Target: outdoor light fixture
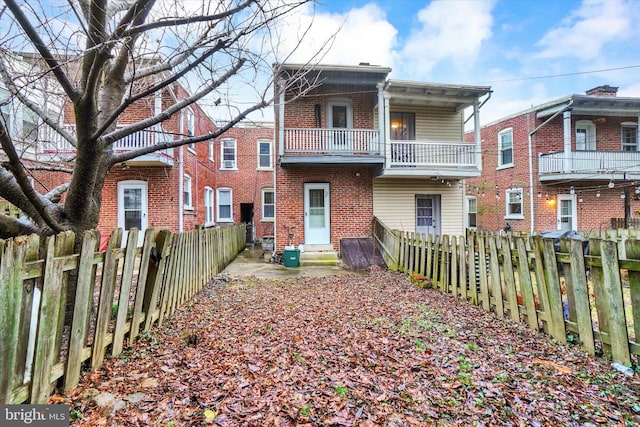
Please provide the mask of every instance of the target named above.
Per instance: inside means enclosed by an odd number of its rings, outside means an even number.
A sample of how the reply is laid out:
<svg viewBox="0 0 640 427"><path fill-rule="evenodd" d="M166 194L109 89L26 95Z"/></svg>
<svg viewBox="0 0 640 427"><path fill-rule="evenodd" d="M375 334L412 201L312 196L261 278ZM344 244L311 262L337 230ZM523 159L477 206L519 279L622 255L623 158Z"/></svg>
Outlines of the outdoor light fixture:
<svg viewBox="0 0 640 427"><path fill-rule="evenodd" d="M600 194L601 196L599 189L596 193L596 197L599 198L600 198Z"/></svg>
<svg viewBox="0 0 640 427"><path fill-rule="evenodd" d="M625 199L625 195L624 191L621 191L620 196L621 199Z"/></svg>
<svg viewBox="0 0 640 427"><path fill-rule="evenodd" d="M537 196L539 199L542 195L541 191L538 191Z"/></svg>
<svg viewBox="0 0 640 427"><path fill-rule="evenodd" d="M574 186L571 186L570 189L570 194L573 195L575 194L575 190Z"/></svg>
<svg viewBox="0 0 640 427"><path fill-rule="evenodd" d="M579 194L579 198L578 199L579 203L582 203L583 202L583 198L582 194Z"/></svg>
<svg viewBox="0 0 640 427"><path fill-rule="evenodd" d="M614 185L614 181L615 180L611 179L608 185L609 190L610 189L614 188L615 184Z"/></svg>

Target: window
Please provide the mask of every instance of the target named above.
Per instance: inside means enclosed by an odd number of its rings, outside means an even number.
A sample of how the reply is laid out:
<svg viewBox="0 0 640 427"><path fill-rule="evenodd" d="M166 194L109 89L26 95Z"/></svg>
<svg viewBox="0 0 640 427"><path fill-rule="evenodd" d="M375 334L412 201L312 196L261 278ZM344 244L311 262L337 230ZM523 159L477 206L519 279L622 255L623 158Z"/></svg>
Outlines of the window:
<svg viewBox="0 0 640 427"><path fill-rule="evenodd" d="M211 162L214 162L214 141L213 139L209 141L208 148L208 157Z"/></svg>
<svg viewBox="0 0 640 427"><path fill-rule="evenodd" d="M209 187L205 187L204 192L205 217L205 225L211 225L214 223L213 208L213 204L214 198L213 193L213 189Z"/></svg>
<svg viewBox="0 0 640 427"><path fill-rule="evenodd" d="M622 147L622 151L638 151L638 127L636 123L632 122L623 122L622 125L621 131Z"/></svg>
<svg viewBox="0 0 640 427"><path fill-rule="evenodd" d="M195 119L193 111L189 109L186 113L186 133L188 137L191 137L195 135ZM195 144L193 143L189 143L188 145L188 149L192 151L195 151Z"/></svg>
<svg viewBox="0 0 640 427"><path fill-rule="evenodd" d="M221 144L222 156L222 162L221 169L237 169L236 150L236 139L224 139Z"/></svg>
<svg viewBox="0 0 640 427"><path fill-rule="evenodd" d="M258 169L271 169L271 141L265 140L258 140Z"/></svg>
<svg viewBox="0 0 640 427"><path fill-rule="evenodd" d="M507 129L502 131L498 134L499 156L498 162L498 166L513 166L514 161L513 156L513 133L512 129Z"/></svg>
<svg viewBox="0 0 640 427"><path fill-rule="evenodd" d="M226 189L222 188L217 190L217 214L219 222L233 222L232 203L232 189Z"/></svg>
<svg viewBox="0 0 640 427"><path fill-rule="evenodd" d="M4 104L0 105L0 115L3 121L3 124L9 135L11 134L11 125L12 127L11 118L11 105L9 104Z"/></svg>
<svg viewBox="0 0 640 427"><path fill-rule="evenodd" d="M397 112L390 112L391 130L391 140L415 140L415 113Z"/></svg>
<svg viewBox="0 0 640 427"><path fill-rule="evenodd" d="M467 216L466 214L467 222L467 228L477 228L477 201L476 197L469 196L466 198L467 202Z"/></svg>
<svg viewBox="0 0 640 427"><path fill-rule="evenodd" d="M35 114L25 108L22 114L22 130L23 140L26 142L33 142L37 141L38 137L38 128L36 119Z"/></svg>
<svg viewBox="0 0 640 427"><path fill-rule="evenodd" d="M189 175L185 174L183 178L183 204L185 209L193 209L192 190L192 180Z"/></svg>
<svg viewBox="0 0 640 427"><path fill-rule="evenodd" d="M505 218L523 219L523 199L522 195L523 193L521 188L514 188L506 190L506 214Z"/></svg>
<svg viewBox="0 0 640 427"><path fill-rule="evenodd" d="M262 220L273 220L275 216L275 208L274 191L271 189L266 189L262 191Z"/></svg>
<svg viewBox="0 0 640 427"><path fill-rule="evenodd" d="M576 122L576 150L579 151L592 150L590 151L596 150L596 135L595 131L596 129L594 123L588 120L580 120Z"/></svg>

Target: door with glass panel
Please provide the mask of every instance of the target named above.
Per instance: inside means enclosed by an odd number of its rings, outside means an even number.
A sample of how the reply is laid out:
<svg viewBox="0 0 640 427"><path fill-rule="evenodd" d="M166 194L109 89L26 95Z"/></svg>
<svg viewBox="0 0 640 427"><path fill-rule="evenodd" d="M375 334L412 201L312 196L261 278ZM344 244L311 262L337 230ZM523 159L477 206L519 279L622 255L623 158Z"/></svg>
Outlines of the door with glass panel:
<svg viewBox="0 0 640 427"><path fill-rule="evenodd" d="M577 212L575 195L558 195L557 216L557 230L577 230Z"/></svg>
<svg viewBox="0 0 640 427"><path fill-rule="evenodd" d="M142 244L144 237L144 233L147 228L147 218L148 214L147 209L148 204L147 195L147 183L143 181L123 181L118 184L118 226L124 230L123 239L123 244L127 242L128 231L132 228L136 228L139 230L138 245Z"/></svg>
<svg viewBox="0 0 640 427"><path fill-rule="evenodd" d="M330 223L329 188L329 184L325 183L310 183L304 185L304 224L305 244L309 245L314 244L330 244Z"/></svg>
<svg viewBox="0 0 640 427"><path fill-rule="evenodd" d="M416 198L416 233L420 233L436 235L440 234L440 195L418 195Z"/></svg>

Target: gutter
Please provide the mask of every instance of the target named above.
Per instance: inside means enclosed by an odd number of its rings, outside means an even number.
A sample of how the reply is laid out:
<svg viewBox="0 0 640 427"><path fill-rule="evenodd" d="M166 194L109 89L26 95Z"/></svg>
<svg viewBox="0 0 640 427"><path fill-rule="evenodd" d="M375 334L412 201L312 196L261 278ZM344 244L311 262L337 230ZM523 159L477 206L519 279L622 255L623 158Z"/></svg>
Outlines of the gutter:
<svg viewBox="0 0 640 427"><path fill-rule="evenodd" d="M532 137L537 131L543 127L556 117L570 109L573 103L573 99L570 99L566 106L555 113L541 124L531 131L528 136L528 149L529 171L529 184L530 192L529 190L530 208L530 233L533 234L535 227L535 213L533 187L533 169L532 146Z"/></svg>

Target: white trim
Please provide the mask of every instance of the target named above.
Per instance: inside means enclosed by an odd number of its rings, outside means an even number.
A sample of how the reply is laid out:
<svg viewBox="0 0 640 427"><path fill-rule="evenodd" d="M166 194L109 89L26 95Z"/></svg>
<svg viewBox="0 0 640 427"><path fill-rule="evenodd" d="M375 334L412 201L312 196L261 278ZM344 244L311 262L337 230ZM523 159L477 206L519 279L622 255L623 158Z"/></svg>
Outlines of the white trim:
<svg viewBox="0 0 640 427"><path fill-rule="evenodd" d="M498 139L497 143L498 149L498 158L497 169L501 169L515 166L515 158L514 160L515 154L514 145L513 128L509 127L502 130L498 132L497 139ZM503 163L503 152L504 150L502 146L502 136L510 133L511 137L511 162Z"/></svg>
<svg viewBox="0 0 640 427"><path fill-rule="evenodd" d="M257 139L257 170L273 170L273 142L268 139ZM260 164L261 156L260 147L262 143L268 143L269 147L269 166L261 166Z"/></svg>
<svg viewBox="0 0 640 427"><path fill-rule="evenodd" d="M269 222L274 220L275 218L275 193L273 189L271 188L264 188L261 192L261 221ZM266 193L268 192L272 193L273 197L273 201L271 204L273 207L273 216L269 217L265 217L265 193Z"/></svg>
<svg viewBox="0 0 640 427"><path fill-rule="evenodd" d="M211 162L215 162L214 154L215 148L215 140L211 139L209 140L208 149L208 158Z"/></svg>
<svg viewBox="0 0 640 427"><path fill-rule="evenodd" d="M510 188L505 190L505 214L504 219L524 219L524 196L522 188ZM518 194L520 195L519 199L520 203L520 213L509 213L509 207L511 203L510 198L511 194Z"/></svg>
<svg viewBox="0 0 640 427"><path fill-rule="evenodd" d="M464 223L466 228L475 229L477 229L478 219L478 204L477 197L475 196L467 196L469 195L465 196L464 212L464 216L465 220ZM469 223L469 215L471 212L469 209L469 202L470 200L474 200L476 205L475 207L476 225L472 227Z"/></svg>
<svg viewBox="0 0 640 427"><path fill-rule="evenodd" d="M596 126L592 121L588 120L577 120L575 124L575 128L574 135L576 139L576 151L592 151L597 149L596 144ZM585 140L579 147L577 138L578 130L585 130Z"/></svg>
<svg viewBox="0 0 640 427"><path fill-rule="evenodd" d="M557 229L560 230L562 225L561 221L561 217L562 201L570 201L572 202L571 206L572 210L570 217L571 217L572 225L571 229L577 231L578 227L577 205L576 200L577 199L576 195L566 194L557 194Z"/></svg>
<svg viewBox="0 0 640 427"><path fill-rule="evenodd" d="M193 182L192 178L189 174L185 173L183 176L183 192L187 197L184 198L184 210L193 210Z"/></svg>
<svg viewBox="0 0 640 427"><path fill-rule="evenodd" d="M237 140L234 138L225 138L221 140L221 155L220 170L237 170L238 160ZM225 142L232 142L233 146L234 160L225 160L224 158Z"/></svg>
<svg viewBox="0 0 640 427"><path fill-rule="evenodd" d="M208 186L204 186L204 214L205 212L204 225L207 226L211 226L215 225L215 203L214 192L213 188ZM210 212L210 218L207 218L209 210ZM207 196L210 195L210 197Z"/></svg>
<svg viewBox="0 0 640 427"><path fill-rule="evenodd" d="M345 128L349 129L353 127L353 115L352 100L345 98L332 98L327 101L327 128L333 128L333 112L332 108L335 106L342 106L346 107L347 122Z"/></svg>
<svg viewBox="0 0 640 427"><path fill-rule="evenodd" d="M621 141L621 150L624 151L625 146L627 147L631 147L631 146L635 147L635 151L640 151L640 139L638 135L639 134L639 130L638 123L629 121L625 121L620 124L621 136L620 135ZM622 128L635 128L636 132L636 140L634 145L625 145L622 139L623 135L622 130Z"/></svg>
<svg viewBox="0 0 640 427"><path fill-rule="evenodd" d="M118 227L124 229L123 240L124 244L126 244L128 231L125 228L124 192L125 190L132 189L141 189L140 211L141 213L140 224L141 224L138 237L138 245L142 244L145 232L148 227L148 184L146 181L136 180L126 180L117 183L117 219Z"/></svg>

